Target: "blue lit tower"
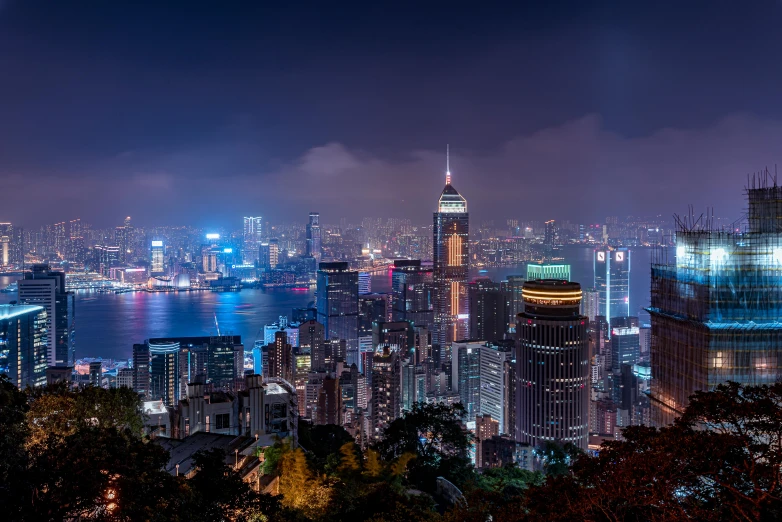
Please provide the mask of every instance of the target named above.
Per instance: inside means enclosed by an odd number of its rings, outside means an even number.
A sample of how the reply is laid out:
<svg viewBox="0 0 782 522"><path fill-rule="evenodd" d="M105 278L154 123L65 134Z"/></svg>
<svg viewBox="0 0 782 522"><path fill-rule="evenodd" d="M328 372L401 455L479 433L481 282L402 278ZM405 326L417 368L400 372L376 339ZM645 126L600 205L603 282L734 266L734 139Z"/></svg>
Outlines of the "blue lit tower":
<svg viewBox="0 0 782 522"><path fill-rule="evenodd" d="M447 160L446 183L438 202L438 211L434 213L433 242L434 322L432 343L438 346L441 354L453 341L467 338L468 316L468 301L465 293L469 259L469 218L466 199L451 185L451 174Z"/></svg>
<svg viewBox="0 0 782 522"><path fill-rule="evenodd" d="M321 262L317 273L316 302L318 322L324 326L326 340L346 340L348 353L358 351L358 272L350 270L347 262Z"/></svg>
<svg viewBox="0 0 782 522"><path fill-rule="evenodd" d="M20 388L41 386L46 384L47 354L47 314L44 307L32 305L0 305L0 374L5 373L13 384Z"/></svg>
<svg viewBox="0 0 782 522"><path fill-rule="evenodd" d="M651 384L652 424L660 426L668 424L686 408L689 396L699 390L709 390L729 380L743 384L771 384L782 377L782 229L782 189L764 175L752 180L752 186L747 188L748 205L747 228L739 232L711 228L709 220L695 223L679 221L676 236L676 255L674 263L667 260L652 264L651 297Z"/></svg>
<svg viewBox="0 0 782 522"><path fill-rule="evenodd" d="M630 316L629 296L630 252L627 248L597 249L594 254L594 286L598 293L599 311L597 315L604 316L610 322L612 318Z"/></svg>
<svg viewBox="0 0 782 522"><path fill-rule="evenodd" d="M174 406L179 403L180 395L180 342L162 339L150 339L146 342L149 352L150 392L150 399L155 400L161 399L168 406Z"/></svg>

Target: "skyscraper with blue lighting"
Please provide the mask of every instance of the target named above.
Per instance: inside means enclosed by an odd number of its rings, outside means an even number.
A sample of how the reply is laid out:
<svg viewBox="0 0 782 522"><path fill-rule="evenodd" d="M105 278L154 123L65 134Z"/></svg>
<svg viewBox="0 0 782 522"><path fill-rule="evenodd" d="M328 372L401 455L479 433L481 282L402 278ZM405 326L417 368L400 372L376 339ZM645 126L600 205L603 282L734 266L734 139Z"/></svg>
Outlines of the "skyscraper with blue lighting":
<svg viewBox="0 0 782 522"><path fill-rule="evenodd" d="M630 257L630 251L626 248L603 248L594 251L594 286L598 293L599 307L598 315L603 316L610 322L611 318L631 316L630 311L629 287L631 262Z"/></svg>

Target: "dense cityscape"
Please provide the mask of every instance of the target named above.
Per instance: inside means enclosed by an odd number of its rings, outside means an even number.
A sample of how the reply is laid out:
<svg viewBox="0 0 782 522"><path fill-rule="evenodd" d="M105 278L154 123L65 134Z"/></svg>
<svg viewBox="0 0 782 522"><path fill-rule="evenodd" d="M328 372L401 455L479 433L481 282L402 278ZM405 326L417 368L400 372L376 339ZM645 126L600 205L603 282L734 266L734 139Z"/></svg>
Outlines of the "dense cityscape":
<svg viewBox="0 0 782 522"><path fill-rule="evenodd" d="M776 520L782 517L782 381L782 270L782 190L774 168L742 173L720 190L743 215L719 217L700 193L687 194L698 205L671 216L666 202L656 199L633 216L592 200L582 220L558 206L531 212L525 203L487 212L496 185L460 192L461 180L488 174L471 171L468 155L443 142L439 169L420 175L438 179L439 191L425 194L428 206L407 217L355 217L353 198L342 198L343 214L313 193L285 212L245 204L247 216L229 202L218 217L159 219L148 208L126 215L129 206L96 203L103 217L78 204L34 213L0 205L0 499L10 520L460 521L563 520ZM430 185L397 187L383 196L391 203ZM549 188L551 198L576 202L580 193ZM482 212L473 211L472 197L483 198ZM609 215L594 223L595 206ZM42 225L54 212L60 221Z"/></svg>

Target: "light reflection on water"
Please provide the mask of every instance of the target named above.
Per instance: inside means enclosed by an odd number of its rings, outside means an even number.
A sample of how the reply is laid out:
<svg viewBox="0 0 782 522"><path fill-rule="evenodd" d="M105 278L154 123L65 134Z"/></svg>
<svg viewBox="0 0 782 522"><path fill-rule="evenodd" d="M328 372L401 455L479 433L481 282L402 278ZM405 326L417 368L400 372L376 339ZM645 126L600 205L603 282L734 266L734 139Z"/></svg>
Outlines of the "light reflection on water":
<svg viewBox="0 0 782 522"><path fill-rule="evenodd" d="M246 347L251 347L264 325L276 321L280 315L290 316L292 308L305 307L314 300L314 290L305 292L288 289L245 289L238 293L217 293L209 292L100 294L81 292L77 296L76 325L77 357L98 356L109 358L127 358L131 356L132 345L150 337L215 335L216 331L214 319L216 313L221 333L241 335ZM633 249L631 261L630 304L632 312L640 315L642 321L648 320L648 315L640 310L649 304L651 249ZM592 286L593 277L592 248L566 247L563 251L565 262L571 264L571 279L582 284L585 289ZM499 281L512 274L524 275L527 270L521 267L490 268L486 273L471 272L471 277L486 276ZM390 292L391 282L389 274L372 276L372 292ZM17 299L17 294L0 293L0 304ZM0 289L13 282L17 277L0 276Z"/></svg>

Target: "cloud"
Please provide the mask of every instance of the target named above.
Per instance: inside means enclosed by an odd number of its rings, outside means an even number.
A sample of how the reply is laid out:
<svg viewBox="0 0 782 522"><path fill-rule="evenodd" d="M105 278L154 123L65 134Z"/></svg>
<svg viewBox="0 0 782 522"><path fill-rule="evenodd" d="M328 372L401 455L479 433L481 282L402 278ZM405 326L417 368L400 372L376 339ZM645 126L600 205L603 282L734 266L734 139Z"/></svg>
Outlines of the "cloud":
<svg viewBox="0 0 782 522"><path fill-rule="evenodd" d="M136 149L84 167L80 176L55 172L20 173L0 171L4 186L16 191L30 179L46 189L32 198L7 198L0 218L39 224L78 216L105 227L128 214L143 216L142 223L207 224L204 220L230 225L248 212L267 216L273 221L304 220L308 211L319 211L325 223L368 216L408 217L417 223L429 223L444 181L444 150L408 150L391 155L353 148L338 141L315 146L288 160L275 157L245 137L212 146L155 153ZM665 128L646 136L626 137L606 129L599 115L589 115L505 141L491 150L474 150L452 143L451 166L454 186L467 198L473 224L512 217L524 220L563 219L584 223L602 222L606 216L670 214L685 211L689 203L697 209L714 206L716 215L736 219L744 206L742 190L748 173L771 167L782 158L782 122L736 113L703 128ZM64 185L67 197L53 189Z"/></svg>

